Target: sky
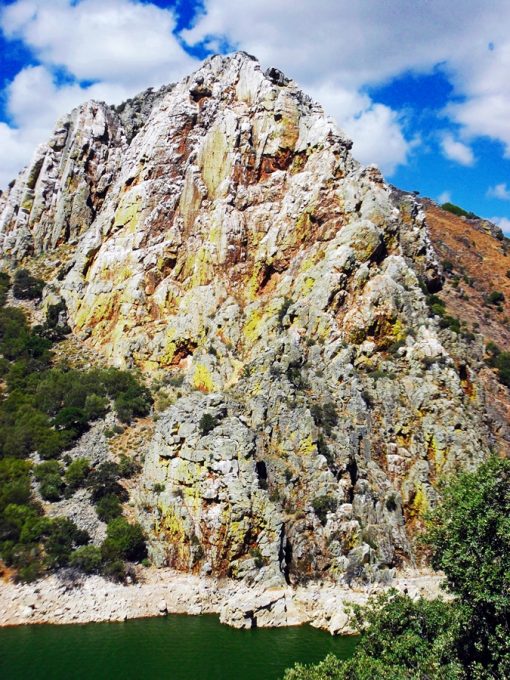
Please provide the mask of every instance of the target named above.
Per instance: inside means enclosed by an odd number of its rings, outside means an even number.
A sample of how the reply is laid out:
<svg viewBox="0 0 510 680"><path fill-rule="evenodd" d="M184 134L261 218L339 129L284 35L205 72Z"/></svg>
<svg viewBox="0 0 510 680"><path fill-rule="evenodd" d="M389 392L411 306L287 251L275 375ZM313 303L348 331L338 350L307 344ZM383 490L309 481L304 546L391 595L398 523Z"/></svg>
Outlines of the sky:
<svg viewBox="0 0 510 680"><path fill-rule="evenodd" d="M149 87L172 82L195 70L207 55L242 49L258 57L263 67L276 66L316 99L354 141L353 154L361 163L377 163L390 183L441 202L450 201L482 217L490 218L510 234L510 19L509 0L277 0L0 0L0 190L29 162L36 145L46 140L59 117L91 97L114 104Z"/></svg>

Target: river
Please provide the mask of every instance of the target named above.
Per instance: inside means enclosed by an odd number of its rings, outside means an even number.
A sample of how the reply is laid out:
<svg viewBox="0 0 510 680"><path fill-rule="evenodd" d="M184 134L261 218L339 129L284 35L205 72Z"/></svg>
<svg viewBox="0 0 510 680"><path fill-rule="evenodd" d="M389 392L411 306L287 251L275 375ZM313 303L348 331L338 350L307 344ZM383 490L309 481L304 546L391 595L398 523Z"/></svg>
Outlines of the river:
<svg viewBox="0 0 510 680"><path fill-rule="evenodd" d="M4 680L275 680L282 677L284 669L298 661L309 663L319 661L330 651L342 658L348 658L354 650L356 639L347 637L334 637L308 626L285 628L238 630L220 624L217 616L188 616L172 615L164 618L143 619L125 622L78 625L34 625L0 629L0 677Z"/></svg>

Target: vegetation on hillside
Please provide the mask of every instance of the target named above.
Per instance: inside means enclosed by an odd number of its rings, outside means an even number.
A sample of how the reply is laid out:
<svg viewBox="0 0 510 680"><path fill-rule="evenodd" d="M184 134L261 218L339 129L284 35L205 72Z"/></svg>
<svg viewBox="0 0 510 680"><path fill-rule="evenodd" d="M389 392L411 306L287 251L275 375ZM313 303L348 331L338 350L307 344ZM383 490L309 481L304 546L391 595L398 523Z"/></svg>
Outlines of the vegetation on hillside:
<svg viewBox="0 0 510 680"><path fill-rule="evenodd" d="M320 664L306 667L299 664L285 673L285 680L435 680L510 678L510 461L493 457L473 472L464 472L444 489L442 504L429 516L425 542L430 548L433 567L445 571L446 587L455 597L452 601L413 599L394 591L380 596L364 608L355 607L353 620L358 630L363 634L352 659L345 661L330 655Z"/></svg>
<svg viewBox="0 0 510 680"><path fill-rule="evenodd" d="M121 423L149 413L152 401L150 393L132 373L115 369L95 369L81 371L54 364L53 345L69 331L59 318L64 310L63 303L49 307L45 324L31 328L23 310L5 305L11 282L7 274L0 272L0 376L3 386L0 402L0 556L5 564L16 569L18 580L32 580L53 569L72 566L88 573L100 572L121 579L125 573L124 559L142 559L146 553L141 527L129 524L122 516L122 505L128 494L118 481L136 472L136 465L125 457L118 463L108 462L93 469L85 458L71 460L65 453L93 422L113 409ZM73 495L78 488L88 487L100 519L108 523L108 536L101 548L90 545L90 537L67 518L49 518L33 494L33 483L44 501L54 502ZM22 269L14 275L13 295L19 299L40 300L44 284Z"/></svg>
<svg viewBox="0 0 510 680"><path fill-rule="evenodd" d="M471 219L479 219L477 215L472 212L469 212L458 206L450 202L446 202L441 205L442 209L447 211L460 217L464 216Z"/></svg>

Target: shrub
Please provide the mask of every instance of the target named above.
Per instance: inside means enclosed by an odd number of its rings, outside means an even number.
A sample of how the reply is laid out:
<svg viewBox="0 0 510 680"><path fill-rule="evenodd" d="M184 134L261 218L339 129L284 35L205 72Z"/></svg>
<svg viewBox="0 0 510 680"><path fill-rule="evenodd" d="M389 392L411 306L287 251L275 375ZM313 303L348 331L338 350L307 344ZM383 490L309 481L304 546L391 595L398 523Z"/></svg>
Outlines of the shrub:
<svg viewBox="0 0 510 680"><path fill-rule="evenodd" d="M80 570L87 574L96 574L101 571L102 561L101 549L93 545L87 545L78 548L72 552L69 558L69 565Z"/></svg>
<svg viewBox="0 0 510 680"><path fill-rule="evenodd" d="M102 575L114 581L121 582L125 580L126 576L126 565L122 559L112 559L104 562L102 569Z"/></svg>
<svg viewBox="0 0 510 680"><path fill-rule="evenodd" d="M7 296L9 290L11 285L11 281L9 275L4 272L0 272L0 306L4 306L6 302Z"/></svg>
<svg viewBox="0 0 510 680"><path fill-rule="evenodd" d="M502 292L498 291L493 291L488 295L487 300L488 304L495 305L497 305L503 302L504 302L505 298L504 294Z"/></svg>
<svg viewBox="0 0 510 680"><path fill-rule="evenodd" d="M476 216L473 212L469 212L454 204L450 202L446 202L441 205L442 209L447 211L458 216L462 216L467 217L473 219L478 219L477 214Z"/></svg>
<svg viewBox="0 0 510 680"><path fill-rule="evenodd" d="M317 426L322 427L328 436L330 435L333 427L337 425L338 421L338 416L336 407L333 402L327 402L323 405L317 404L313 405L310 410L315 423Z"/></svg>
<svg viewBox="0 0 510 680"><path fill-rule="evenodd" d="M201 418L199 422L199 426L200 432L202 436L206 436L210 432L216 427L218 423L218 419L209 413L204 413Z"/></svg>
<svg viewBox="0 0 510 680"><path fill-rule="evenodd" d="M112 561L118 559L124 559L136 561L143 559L146 555L146 549L144 532L139 524L129 524L125 518L119 517L109 522L107 528L107 537L103 543L101 549L103 557L106 561Z"/></svg>
<svg viewBox="0 0 510 680"><path fill-rule="evenodd" d="M440 319L439 324L439 328L447 328L452 331L456 333L460 333L460 320L456 318L449 315L446 315Z"/></svg>
<svg viewBox="0 0 510 680"><path fill-rule="evenodd" d="M65 566L68 564L70 556L74 548L85 544L91 539L86 532L78 529L74 522L67 518L57 518L52 520L49 529L48 536L45 542L45 547L48 565L53 568Z"/></svg>
<svg viewBox="0 0 510 680"><path fill-rule="evenodd" d="M27 299L31 300L38 299L40 301L45 284L43 280L33 277L26 269L20 269L15 272L13 287L12 288L14 297L18 299Z"/></svg>
<svg viewBox="0 0 510 680"><path fill-rule="evenodd" d="M87 478L90 472L90 464L87 458L78 458L69 464L65 472L65 480L69 488L73 490L85 486Z"/></svg>
<svg viewBox="0 0 510 680"><path fill-rule="evenodd" d="M337 502L335 498L331 496L326 495L322 495L313 499L312 504L313 509L322 524L325 525L327 520L327 514L336 510L337 506Z"/></svg>
<svg viewBox="0 0 510 680"><path fill-rule="evenodd" d="M95 508L99 519L107 523L116 518L122 515L122 505L117 495L113 494L109 494L102 497L97 503Z"/></svg>
<svg viewBox="0 0 510 680"><path fill-rule="evenodd" d="M51 502L55 502L61 499L64 486L64 482L62 478L62 472L60 464L56 461L50 461L44 462L37 466L34 471L34 475L39 483L39 490L43 499Z"/></svg>
<svg viewBox="0 0 510 680"><path fill-rule="evenodd" d="M118 496L122 499L126 498L126 491L119 485L118 481L121 476L118 464L111 462L105 462L92 471L88 477L87 486L91 489L93 502L97 502L103 497L112 494Z"/></svg>
<svg viewBox="0 0 510 680"><path fill-rule="evenodd" d="M140 464L134 459L122 454L119 461L118 466L120 476L127 479L131 478L135 474L140 471Z"/></svg>

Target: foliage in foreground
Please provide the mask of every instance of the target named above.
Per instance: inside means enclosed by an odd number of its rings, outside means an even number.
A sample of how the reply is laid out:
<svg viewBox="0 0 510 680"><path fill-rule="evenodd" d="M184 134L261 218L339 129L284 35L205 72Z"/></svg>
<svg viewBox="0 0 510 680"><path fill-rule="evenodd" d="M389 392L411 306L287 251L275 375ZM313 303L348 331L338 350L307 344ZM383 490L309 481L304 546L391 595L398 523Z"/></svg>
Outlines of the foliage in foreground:
<svg viewBox="0 0 510 680"><path fill-rule="evenodd" d="M456 596L452 602L417 600L392 592L378 597L365 608L354 608L354 623L362 635L353 657L345 662L331 655L318 665L306 666L298 665L286 672L285 680L478 680L510 677L510 461L492 458L473 472L463 473L445 488L442 503L429 518L429 528L425 540L431 549L433 567L445 571L447 588Z"/></svg>

